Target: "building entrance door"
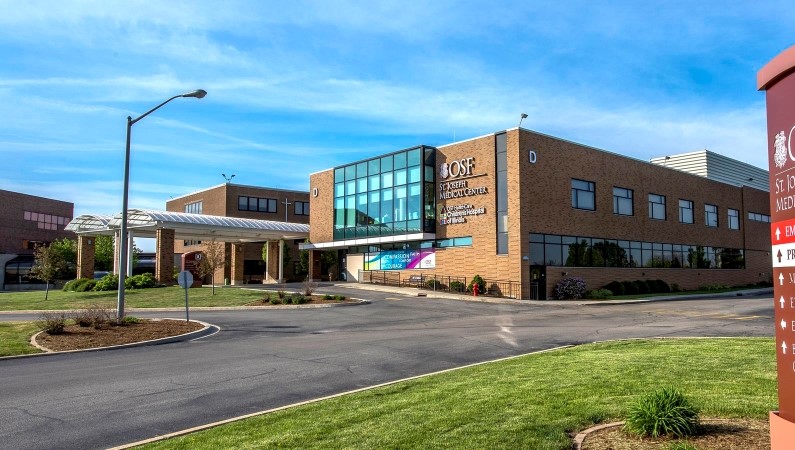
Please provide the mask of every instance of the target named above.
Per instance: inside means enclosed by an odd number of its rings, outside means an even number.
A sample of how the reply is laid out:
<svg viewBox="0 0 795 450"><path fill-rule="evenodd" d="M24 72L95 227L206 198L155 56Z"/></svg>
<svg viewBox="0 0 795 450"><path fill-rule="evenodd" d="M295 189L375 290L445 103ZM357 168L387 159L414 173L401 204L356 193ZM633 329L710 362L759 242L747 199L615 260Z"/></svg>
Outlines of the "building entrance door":
<svg viewBox="0 0 795 450"><path fill-rule="evenodd" d="M530 267L531 296L531 299L538 300L546 300L546 266L535 265Z"/></svg>

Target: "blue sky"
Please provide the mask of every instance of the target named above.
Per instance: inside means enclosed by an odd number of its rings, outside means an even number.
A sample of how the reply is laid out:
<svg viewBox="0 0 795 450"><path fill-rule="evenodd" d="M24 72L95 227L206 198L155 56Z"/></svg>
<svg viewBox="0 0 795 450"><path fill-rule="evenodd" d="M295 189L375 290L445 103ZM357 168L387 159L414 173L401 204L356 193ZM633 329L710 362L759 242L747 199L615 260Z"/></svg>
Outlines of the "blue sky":
<svg viewBox="0 0 795 450"><path fill-rule="evenodd" d="M167 199L224 182L220 173L235 174L235 183L307 190L309 173L351 161L420 144L439 145L517 126L520 113L527 113L526 128L642 159L706 148L767 169L764 94L756 91L756 73L767 61L794 43L795 9L789 1L647 1L355 1L335 0L267 2L263 1L0 1L0 188L75 202L75 214L120 212L126 116L137 116L170 96L200 88L209 91L206 99L177 99L133 127L130 207L164 209Z"/></svg>

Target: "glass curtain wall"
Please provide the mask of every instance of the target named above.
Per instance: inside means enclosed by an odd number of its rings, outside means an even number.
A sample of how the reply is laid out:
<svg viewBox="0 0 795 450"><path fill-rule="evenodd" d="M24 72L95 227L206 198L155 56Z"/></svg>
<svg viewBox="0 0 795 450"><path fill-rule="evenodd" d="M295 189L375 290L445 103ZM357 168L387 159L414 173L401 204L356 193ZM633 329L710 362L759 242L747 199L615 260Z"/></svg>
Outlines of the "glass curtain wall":
<svg viewBox="0 0 795 450"><path fill-rule="evenodd" d="M334 169L334 239L337 240L417 233L435 233L435 148L421 146Z"/></svg>

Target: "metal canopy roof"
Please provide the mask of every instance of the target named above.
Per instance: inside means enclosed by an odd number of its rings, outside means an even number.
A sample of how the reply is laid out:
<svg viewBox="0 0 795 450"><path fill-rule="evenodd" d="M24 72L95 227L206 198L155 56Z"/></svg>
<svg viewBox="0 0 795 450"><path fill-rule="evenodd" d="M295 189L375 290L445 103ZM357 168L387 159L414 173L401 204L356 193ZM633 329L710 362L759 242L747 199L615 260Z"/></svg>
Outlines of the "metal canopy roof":
<svg viewBox="0 0 795 450"><path fill-rule="evenodd" d="M271 240L308 238L310 225L305 224L186 213L136 209L129 209L128 214L128 228L135 237L155 237L157 229L174 229L176 239L215 240L229 242L259 242ZM72 220L65 228L78 234L96 235L101 234L114 234L121 226L121 214L114 217L88 215L82 215Z"/></svg>

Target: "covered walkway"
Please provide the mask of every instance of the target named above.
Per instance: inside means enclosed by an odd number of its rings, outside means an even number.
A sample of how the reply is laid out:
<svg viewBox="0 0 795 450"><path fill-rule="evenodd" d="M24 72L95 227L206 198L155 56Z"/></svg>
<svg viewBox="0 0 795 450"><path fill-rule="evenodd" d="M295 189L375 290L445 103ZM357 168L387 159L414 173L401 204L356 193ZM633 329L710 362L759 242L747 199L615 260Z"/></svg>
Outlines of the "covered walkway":
<svg viewBox="0 0 795 450"><path fill-rule="evenodd" d="M132 249L133 237L156 238L156 267L155 276L160 283L172 283L175 251L175 240L197 240L229 243L231 247L226 264L230 266L231 284L243 284L243 246L261 244L268 246L268 260L266 266L269 278L279 282L283 281L283 263L284 241L290 239L306 239L309 235L309 225L305 224L152 210L130 209L128 213L128 235L125 240L120 236L121 216L82 215L73 219L65 228L78 234L78 278L89 278L93 277L95 254L95 235L109 235L114 237L114 272L118 271L120 248L120 242ZM132 265L132 252L128 252L127 275L131 275ZM270 257L278 253L278 258Z"/></svg>

